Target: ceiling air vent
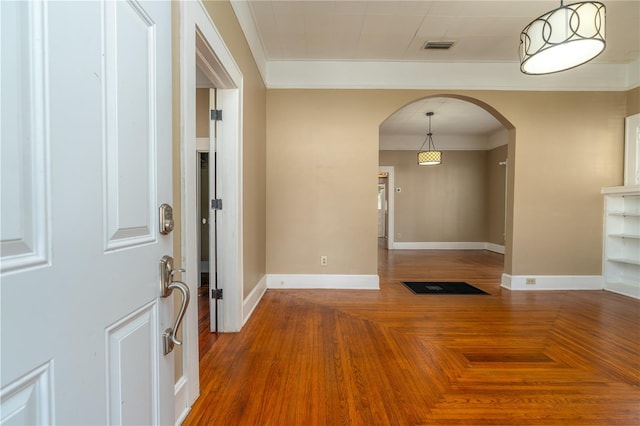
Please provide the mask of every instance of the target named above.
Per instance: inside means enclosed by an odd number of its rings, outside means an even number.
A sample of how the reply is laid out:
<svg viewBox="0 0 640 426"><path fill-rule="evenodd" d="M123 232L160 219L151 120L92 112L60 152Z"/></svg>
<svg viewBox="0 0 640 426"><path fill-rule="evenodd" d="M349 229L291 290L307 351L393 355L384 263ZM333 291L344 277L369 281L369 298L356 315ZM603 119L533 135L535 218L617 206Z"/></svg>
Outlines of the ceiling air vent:
<svg viewBox="0 0 640 426"><path fill-rule="evenodd" d="M451 48L454 44L456 42L452 41L428 41L424 46L425 51L426 50L447 50Z"/></svg>

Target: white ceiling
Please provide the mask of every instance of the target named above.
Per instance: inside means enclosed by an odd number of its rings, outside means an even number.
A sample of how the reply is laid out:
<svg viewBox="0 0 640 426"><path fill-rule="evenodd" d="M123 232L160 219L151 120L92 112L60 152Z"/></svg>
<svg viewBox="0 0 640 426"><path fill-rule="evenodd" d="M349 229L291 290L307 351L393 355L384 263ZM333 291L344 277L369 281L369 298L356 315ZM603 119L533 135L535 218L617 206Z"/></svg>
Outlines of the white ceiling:
<svg viewBox="0 0 640 426"><path fill-rule="evenodd" d="M268 87L286 87L277 79L283 74L285 81L293 75L301 75L308 80L347 75L352 69L351 82L365 81L388 64L411 78L415 75L430 77L434 86L448 77L447 69L499 87L501 80L501 70L505 70L503 88L519 83L539 85L555 81L562 87L572 80L580 81L580 85L591 85L595 78L582 80L582 71L578 67L571 76L565 72L526 81L517 76L519 36L522 29L535 18L559 6L559 1L533 0L486 1L478 0L418 1L346 1L232 0L232 4ZM436 112L431 122L437 149L462 149L461 138L480 149L491 147L490 136L503 126L483 109L465 101L449 98L432 98L416 102L395 113L381 125L381 149L417 149L426 132L428 124L427 111ZM640 76L628 76L637 72L640 55L640 0L600 0L607 6L606 27L607 48L592 64L617 64L617 73L609 74L614 65L588 65L587 71L595 70L597 82L620 80L621 75L634 83ZM454 47L445 51L423 50L427 41L454 41ZM327 87L325 80L316 84L309 80L308 87ZM431 75L424 70L439 70ZM385 69L387 75L399 74ZM458 87L464 88L469 83L461 83Z"/></svg>
<svg viewBox="0 0 640 426"><path fill-rule="evenodd" d="M543 0L511 1L450 0L446 1L311 1L256 0L247 2L267 60L361 60L452 62L518 62L519 34L524 27L535 18L559 6L560 2ZM607 28L606 26L607 48L595 61L601 63L630 63L640 58L640 2L636 0L603 0L606 6ZM449 51L424 51L423 46L428 41L446 41L456 41Z"/></svg>
<svg viewBox="0 0 640 426"><path fill-rule="evenodd" d="M433 112L431 123L432 137L437 149L446 150L482 150L491 149L506 143L506 134L496 134L505 129L500 122L482 108L470 102L448 97L435 97L417 101L402 108L387 118L380 126L380 150L417 150L425 138L428 131L429 120L425 112Z"/></svg>

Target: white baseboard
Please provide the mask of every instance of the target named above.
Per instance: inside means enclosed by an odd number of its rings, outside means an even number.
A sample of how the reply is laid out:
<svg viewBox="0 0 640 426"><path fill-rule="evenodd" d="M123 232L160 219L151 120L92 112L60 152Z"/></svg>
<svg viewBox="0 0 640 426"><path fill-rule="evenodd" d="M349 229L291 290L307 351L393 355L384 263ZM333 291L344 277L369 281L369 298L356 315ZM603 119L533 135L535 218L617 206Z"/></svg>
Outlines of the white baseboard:
<svg viewBox="0 0 640 426"><path fill-rule="evenodd" d="M608 282L605 286L605 290L613 292L619 294L637 299L640 299L640 288L638 284L616 283Z"/></svg>
<svg viewBox="0 0 640 426"><path fill-rule="evenodd" d="M502 254L505 254L505 246L487 242L486 244L485 242L485 249L494 252Z"/></svg>
<svg viewBox="0 0 640 426"><path fill-rule="evenodd" d="M499 253L504 254L505 250L504 246L486 242L393 242L393 249L404 250L488 250Z"/></svg>
<svg viewBox="0 0 640 426"><path fill-rule="evenodd" d="M243 325L245 324L251 315L265 293L267 289L267 277L265 274L262 278L250 293L243 301Z"/></svg>
<svg viewBox="0 0 640 426"><path fill-rule="evenodd" d="M592 275L582 275L576 276L562 275L558 276L554 275L517 275L503 274L502 277L501 287L511 290L523 290L527 291L546 290L604 290L604 279L602 275L590 276ZM527 280L534 280L535 284L527 284Z"/></svg>
<svg viewBox="0 0 640 426"><path fill-rule="evenodd" d="M348 275L326 274L269 274L267 277L267 288L272 289L354 289L379 290L379 275Z"/></svg>

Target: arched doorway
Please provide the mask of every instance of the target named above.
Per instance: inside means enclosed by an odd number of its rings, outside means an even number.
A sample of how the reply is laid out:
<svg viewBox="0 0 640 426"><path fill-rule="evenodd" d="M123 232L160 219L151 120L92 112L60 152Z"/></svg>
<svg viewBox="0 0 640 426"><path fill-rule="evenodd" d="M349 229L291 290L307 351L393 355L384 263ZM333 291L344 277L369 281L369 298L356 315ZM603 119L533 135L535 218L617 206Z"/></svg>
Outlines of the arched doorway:
<svg viewBox="0 0 640 426"><path fill-rule="evenodd" d="M511 239L513 203L513 160L515 137L515 128L505 117L488 104L472 97L449 94L437 94L410 102L389 115L379 127L379 170L388 174L388 186L386 219L388 232L382 245L390 249L485 249L505 254L505 272L509 273L511 268ZM418 166L416 155L427 134L427 112L433 112L432 131L436 149L443 152L443 164L435 166Z"/></svg>

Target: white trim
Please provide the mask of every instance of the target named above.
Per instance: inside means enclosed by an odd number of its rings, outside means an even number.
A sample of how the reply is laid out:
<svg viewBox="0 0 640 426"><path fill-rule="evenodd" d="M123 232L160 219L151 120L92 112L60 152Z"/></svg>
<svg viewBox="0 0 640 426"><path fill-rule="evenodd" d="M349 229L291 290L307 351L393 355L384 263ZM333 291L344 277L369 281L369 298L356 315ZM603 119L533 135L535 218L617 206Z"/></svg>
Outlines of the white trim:
<svg viewBox="0 0 640 426"><path fill-rule="evenodd" d="M264 295L267 290L267 276L265 275L258 283L244 300L243 305L243 326L247 322L250 317Z"/></svg>
<svg viewBox="0 0 640 426"><path fill-rule="evenodd" d="M393 249L404 250L489 250L495 252L504 254L505 250L504 246L486 242L395 242L393 248Z"/></svg>
<svg viewBox="0 0 640 426"><path fill-rule="evenodd" d="M626 91L638 86L637 64L608 64L590 63L566 72L535 76L526 75L520 72L518 63L452 63L357 61L267 61L266 66L266 88L371 89L435 89L458 90L505 90L566 91Z"/></svg>
<svg viewBox="0 0 640 426"><path fill-rule="evenodd" d="M225 111L225 120L222 126L228 147L220 153L226 179L221 186L221 191L226 198L220 233L226 249L221 251L219 277L226 284L222 326L222 331L238 331L242 325L243 262L242 257L242 200L240 194L242 186L242 166L241 162L242 142L242 103L243 79L240 70L201 1L180 2L180 133L181 144L182 224L182 267L188 271L182 275L192 294L197 294L198 275L197 236L200 227L199 212L195 211L197 204L195 199L196 185L196 138L195 127L196 59L196 32L197 30L215 54L216 63L212 64L217 76L227 76L235 87L221 87L218 91L222 107ZM186 377L188 394L185 399L190 406L199 395L198 315L197 308L191 307L187 311L184 324L184 373Z"/></svg>
<svg viewBox="0 0 640 426"><path fill-rule="evenodd" d="M627 65L627 84L630 89L635 88L640 86L640 58L634 62Z"/></svg>
<svg viewBox="0 0 640 426"><path fill-rule="evenodd" d="M454 134L438 134L438 148L444 151L488 151L502 145L506 145L508 141L506 137L499 143L494 142L491 138L484 135ZM380 133L379 138L379 151L415 151L421 144L424 140L424 134L412 134ZM506 130L503 129L506 135Z"/></svg>
<svg viewBox="0 0 640 426"><path fill-rule="evenodd" d="M395 194L395 185L394 166L379 166L378 169L379 173L388 173L387 182L387 223L388 226L387 231L387 249L395 249Z"/></svg>
<svg viewBox="0 0 640 426"><path fill-rule="evenodd" d="M605 187L601 189L601 194L608 195L637 195L637 192L640 191L640 183L635 185L621 186Z"/></svg>
<svg viewBox="0 0 640 426"><path fill-rule="evenodd" d="M231 0L230 3L233 10L245 36L255 62L263 81L266 82L266 65L267 63L261 39L256 27L251 10L247 1L245 0Z"/></svg>
<svg viewBox="0 0 640 426"><path fill-rule="evenodd" d="M242 183L242 167L241 163L242 141L242 90L243 78L241 72L202 3L198 1L181 3L183 10L181 56L181 89L182 165L184 184L183 197L184 243L182 264L186 266L188 281L195 289L197 281L197 241L195 237L199 229L199 213L194 211L197 204L190 189L195 187L194 173L192 168L196 167L195 155L197 139L195 135L196 41L196 30L208 44L218 62L212 65L215 69L215 74L228 76L228 79L235 87L218 87L218 99L220 107L225 110L225 119L218 127L219 132L224 135L226 143L218 150L220 162L225 167L220 168L225 177L218 189L225 206L219 217L220 242L226 247L220 254L218 275L221 282L226 282L221 331L238 331L242 324L242 200L240 194ZM195 328L197 332L197 318L195 318Z"/></svg>
<svg viewBox="0 0 640 426"><path fill-rule="evenodd" d="M196 150L199 152L209 152L210 146L210 140L207 136L206 138L196 138Z"/></svg>
<svg viewBox="0 0 640 426"><path fill-rule="evenodd" d="M375 290L379 289L379 275L348 275L326 274L267 274L267 288L272 289L354 289Z"/></svg>
<svg viewBox="0 0 640 426"><path fill-rule="evenodd" d="M604 279L602 275L580 275L576 276L568 275L512 275L503 273L502 278L501 287L511 290L523 290L527 291L546 290L604 290ZM532 285L527 285L526 280L531 278L535 279L536 284Z"/></svg>
<svg viewBox="0 0 640 426"><path fill-rule="evenodd" d="M492 243L486 242L484 247L486 250L502 254L505 254L505 246Z"/></svg>

